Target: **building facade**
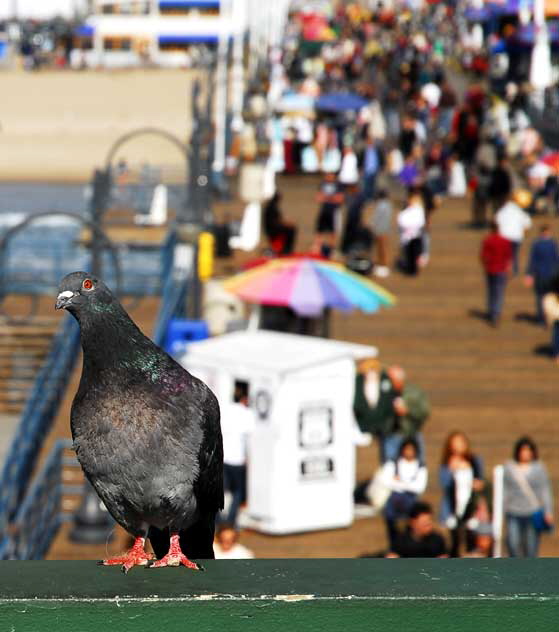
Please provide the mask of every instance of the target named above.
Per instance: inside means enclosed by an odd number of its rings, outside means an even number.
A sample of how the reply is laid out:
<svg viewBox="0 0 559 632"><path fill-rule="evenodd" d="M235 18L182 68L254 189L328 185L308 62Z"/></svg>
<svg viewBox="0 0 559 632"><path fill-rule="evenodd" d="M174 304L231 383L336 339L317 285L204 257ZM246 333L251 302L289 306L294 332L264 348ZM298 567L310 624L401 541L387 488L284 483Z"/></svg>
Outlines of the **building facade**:
<svg viewBox="0 0 559 632"><path fill-rule="evenodd" d="M230 36L236 29L230 13L225 14L229 0L92 0L91 12L82 26L77 29L72 65L92 67L129 67L151 65L167 67L187 67L194 64L201 47L214 48L221 35Z"/></svg>

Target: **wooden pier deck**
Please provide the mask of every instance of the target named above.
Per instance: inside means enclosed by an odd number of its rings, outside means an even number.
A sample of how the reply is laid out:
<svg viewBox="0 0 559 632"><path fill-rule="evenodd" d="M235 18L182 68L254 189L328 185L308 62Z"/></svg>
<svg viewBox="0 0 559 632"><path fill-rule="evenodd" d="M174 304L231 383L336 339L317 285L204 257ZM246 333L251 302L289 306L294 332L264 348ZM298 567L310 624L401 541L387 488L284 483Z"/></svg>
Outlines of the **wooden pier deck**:
<svg viewBox="0 0 559 632"><path fill-rule="evenodd" d="M381 284L398 296L398 306L369 316L357 312L350 315L333 314L332 338L378 345L382 363L403 365L410 379L425 389L432 403L432 415L425 427L430 478L426 498L435 503L439 500L437 469L444 437L453 429L463 430L470 436L474 449L484 460L487 472L510 456L514 440L522 434L530 434L539 444L542 458L550 470L555 491L559 490L559 439L557 413L559 398L556 387L559 368L544 354L550 332L531 324L525 315L533 312L533 294L523 286L521 276L511 280L507 289L504 317L500 328L492 329L478 315L484 308L484 283L478 259L479 243L485 233L468 228L469 201L448 199L433 217L431 262L418 278L406 278L395 272ZM381 549L386 545L381 519L362 519L348 529L273 538L250 532L242 533L242 542L253 549L258 557L351 557ZM303 252L310 244L317 210L316 195L318 180L313 177L281 177L279 181L285 216L299 225L298 250ZM124 541L120 536L111 545L93 548L74 545L66 541L64 530L51 549L49 559L98 558L117 551ZM377 465L377 448L372 446L358 449L358 478L369 477ZM77 369L51 438L67 435L69 406L80 375ZM142 302L133 315L145 331L151 333L156 311L155 301L151 299ZM559 555L559 535L543 537L542 555ZM237 253L234 260L218 264L218 271L229 274L247 257ZM241 216L241 204L219 204L217 211L218 216L226 211ZM529 242L544 219L538 218L522 250L523 263L527 254ZM559 235L559 221L551 219L555 232ZM396 250L395 235L391 252Z"/></svg>

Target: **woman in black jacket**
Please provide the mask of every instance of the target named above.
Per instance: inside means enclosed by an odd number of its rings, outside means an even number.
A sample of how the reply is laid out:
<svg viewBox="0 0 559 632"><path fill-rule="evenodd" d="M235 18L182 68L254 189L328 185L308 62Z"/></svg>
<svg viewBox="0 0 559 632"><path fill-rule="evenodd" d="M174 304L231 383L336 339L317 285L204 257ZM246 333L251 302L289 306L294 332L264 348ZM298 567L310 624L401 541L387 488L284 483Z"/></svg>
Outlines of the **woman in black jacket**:
<svg viewBox="0 0 559 632"><path fill-rule="evenodd" d="M477 494L483 492L485 485L483 478L483 465L481 459L472 453L469 441L465 434L461 432L453 432L448 437L445 443L439 474L440 484L443 492L440 515L441 520L450 531L451 539L451 557L459 557L462 540L465 533L466 551L470 553L475 547L475 530L477 526L474 515L477 507Z"/></svg>

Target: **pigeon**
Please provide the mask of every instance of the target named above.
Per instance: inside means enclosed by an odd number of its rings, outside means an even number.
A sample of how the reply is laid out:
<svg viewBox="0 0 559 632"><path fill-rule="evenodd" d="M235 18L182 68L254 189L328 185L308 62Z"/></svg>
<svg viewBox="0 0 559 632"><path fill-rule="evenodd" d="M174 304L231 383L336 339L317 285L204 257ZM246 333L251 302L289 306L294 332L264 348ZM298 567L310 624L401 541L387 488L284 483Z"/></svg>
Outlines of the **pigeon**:
<svg viewBox="0 0 559 632"><path fill-rule="evenodd" d="M71 429L76 454L86 476L115 520L135 538L133 547L123 556L102 560L101 565L121 565L125 574L135 565L158 567L183 565L193 569L201 568L191 559L210 559L214 557L213 548L215 515L223 506L223 453L219 405L212 391L142 333L117 299L100 279L85 272L73 272L61 281L55 308L69 311L80 324L83 365L80 383L71 408ZM144 550L146 538L150 539L156 557Z"/></svg>

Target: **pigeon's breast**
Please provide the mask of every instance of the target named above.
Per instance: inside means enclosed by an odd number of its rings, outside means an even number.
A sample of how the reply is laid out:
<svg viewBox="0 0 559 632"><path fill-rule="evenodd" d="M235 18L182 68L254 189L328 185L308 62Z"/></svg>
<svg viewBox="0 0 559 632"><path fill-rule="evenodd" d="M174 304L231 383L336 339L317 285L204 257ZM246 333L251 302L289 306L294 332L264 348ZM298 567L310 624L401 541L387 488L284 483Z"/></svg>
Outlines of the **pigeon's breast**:
<svg viewBox="0 0 559 632"><path fill-rule="evenodd" d="M190 428L181 411L171 402L162 402L149 397L145 393L128 390L125 397L117 392L98 398L85 397L74 404L72 411L72 429L77 456L86 474L113 515L122 504L128 506L128 511L141 516L155 526L175 515L184 522L195 509L192 488L198 473L198 453L201 436Z"/></svg>

